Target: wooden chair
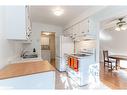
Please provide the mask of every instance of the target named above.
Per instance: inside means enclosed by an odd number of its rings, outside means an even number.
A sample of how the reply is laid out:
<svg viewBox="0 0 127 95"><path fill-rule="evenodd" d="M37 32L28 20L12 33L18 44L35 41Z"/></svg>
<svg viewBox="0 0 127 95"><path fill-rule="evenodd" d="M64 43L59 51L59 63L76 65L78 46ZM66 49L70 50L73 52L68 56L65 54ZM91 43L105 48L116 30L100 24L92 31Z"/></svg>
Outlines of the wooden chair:
<svg viewBox="0 0 127 95"><path fill-rule="evenodd" d="M104 67L107 66L109 70L110 68L112 71L115 65L114 64L114 63L117 64L115 62L110 60L108 56L110 56L108 54L108 50L103 50L104 63Z"/></svg>

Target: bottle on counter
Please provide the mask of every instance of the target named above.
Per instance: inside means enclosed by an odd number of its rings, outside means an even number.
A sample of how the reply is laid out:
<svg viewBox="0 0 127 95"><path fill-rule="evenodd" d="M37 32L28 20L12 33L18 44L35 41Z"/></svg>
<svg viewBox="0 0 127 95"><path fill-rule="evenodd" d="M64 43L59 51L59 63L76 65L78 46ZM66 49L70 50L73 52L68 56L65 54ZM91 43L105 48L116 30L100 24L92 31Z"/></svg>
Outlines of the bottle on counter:
<svg viewBox="0 0 127 95"><path fill-rule="evenodd" d="M36 51L35 47L33 50L33 53L37 52Z"/></svg>
<svg viewBox="0 0 127 95"><path fill-rule="evenodd" d="M38 56L35 48L33 48L33 53L37 58Z"/></svg>

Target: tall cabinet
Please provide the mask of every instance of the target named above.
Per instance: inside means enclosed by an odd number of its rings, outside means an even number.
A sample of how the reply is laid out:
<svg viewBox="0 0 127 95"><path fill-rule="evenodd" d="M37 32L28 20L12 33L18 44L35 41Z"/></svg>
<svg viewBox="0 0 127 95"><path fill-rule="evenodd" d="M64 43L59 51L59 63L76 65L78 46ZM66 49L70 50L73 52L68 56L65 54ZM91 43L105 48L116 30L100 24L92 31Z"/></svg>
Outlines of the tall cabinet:
<svg viewBox="0 0 127 95"><path fill-rule="evenodd" d="M31 32L32 34L31 30L32 24L31 26L31 21L29 13L30 10L28 6L9 6L5 7L5 16L6 32L6 37L7 39L16 40L20 40L31 41L30 36L31 38Z"/></svg>

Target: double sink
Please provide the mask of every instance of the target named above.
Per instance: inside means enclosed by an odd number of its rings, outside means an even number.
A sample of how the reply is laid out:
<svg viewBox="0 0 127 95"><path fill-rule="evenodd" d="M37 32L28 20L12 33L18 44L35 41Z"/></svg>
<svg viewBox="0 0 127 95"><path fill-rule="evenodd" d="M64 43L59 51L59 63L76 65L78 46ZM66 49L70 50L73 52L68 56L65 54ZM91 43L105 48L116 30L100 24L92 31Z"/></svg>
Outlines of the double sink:
<svg viewBox="0 0 127 95"><path fill-rule="evenodd" d="M31 62L37 61L41 61L44 60L39 57L38 56L37 54L27 54L19 58L17 58L11 62L14 63L18 63Z"/></svg>

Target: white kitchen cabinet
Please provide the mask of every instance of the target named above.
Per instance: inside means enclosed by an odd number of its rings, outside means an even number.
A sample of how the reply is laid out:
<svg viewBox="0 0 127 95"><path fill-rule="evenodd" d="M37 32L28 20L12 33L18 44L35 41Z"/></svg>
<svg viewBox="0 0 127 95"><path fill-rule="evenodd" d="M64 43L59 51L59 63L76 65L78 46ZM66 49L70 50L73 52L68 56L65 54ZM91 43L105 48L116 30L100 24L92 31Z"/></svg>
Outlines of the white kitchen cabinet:
<svg viewBox="0 0 127 95"><path fill-rule="evenodd" d="M80 29L79 24L75 24L73 27L73 31L72 34L74 38L79 35L79 27Z"/></svg>
<svg viewBox="0 0 127 95"><path fill-rule="evenodd" d="M67 29L63 31L63 35L66 37L67 36L69 36L69 31L68 30L70 29Z"/></svg>
<svg viewBox="0 0 127 95"><path fill-rule="evenodd" d="M85 19L85 20L79 22L75 24L71 27L67 29L66 34L70 34L72 37L77 37L85 35L92 35L92 32L90 30L90 20L89 19ZM67 32L68 32L69 33L67 33Z"/></svg>
<svg viewBox="0 0 127 95"><path fill-rule="evenodd" d="M66 36L70 37L68 36L72 37L73 35L73 27L71 27L67 29L64 31L64 36L65 36L68 37Z"/></svg>
<svg viewBox="0 0 127 95"><path fill-rule="evenodd" d="M1 88L6 89L14 89L12 90L21 89L44 89L42 90L47 89L45 90L50 89L55 89L55 71L49 71L47 72L38 73L34 74L28 75L17 77L5 79L0 80L0 88L3 89Z"/></svg>
<svg viewBox="0 0 127 95"><path fill-rule="evenodd" d="M79 23L79 34L77 35L81 36L84 35L89 34L89 20L87 19Z"/></svg>
<svg viewBox="0 0 127 95"><path fill-rule="evenodd" d="M5 9L5 19L6 33L6 37L7 39L16 40L22 40L31 41L30 37L32 32L31 31L31 26L32 28L29 14L29 7L27 6L7 6Z"/></svg>
<svg viewBox="0 0 127 95"><path fill-rule="evenodd" d="M94 37L96 34L96 29L95 31L96 26L95 22L96 23L91 17L89 20L89 34L93 35Z"/></svg>
<svg viewBox="0 0 127 95"><path fill-rule="evenodd" d="M73 38L74 36L74 31L73 27L71 27L68 29L68 33L69 37Z"/></svg>
<svg viewBox="0 0 127 95"><path fill-rule="evenodd" d="M74 30L73 29L74 32L73 33L75 37L83 36L84 35L89 34L89 20L87 19L85 20L84 20L78 23L73 26Z"/></svg>

